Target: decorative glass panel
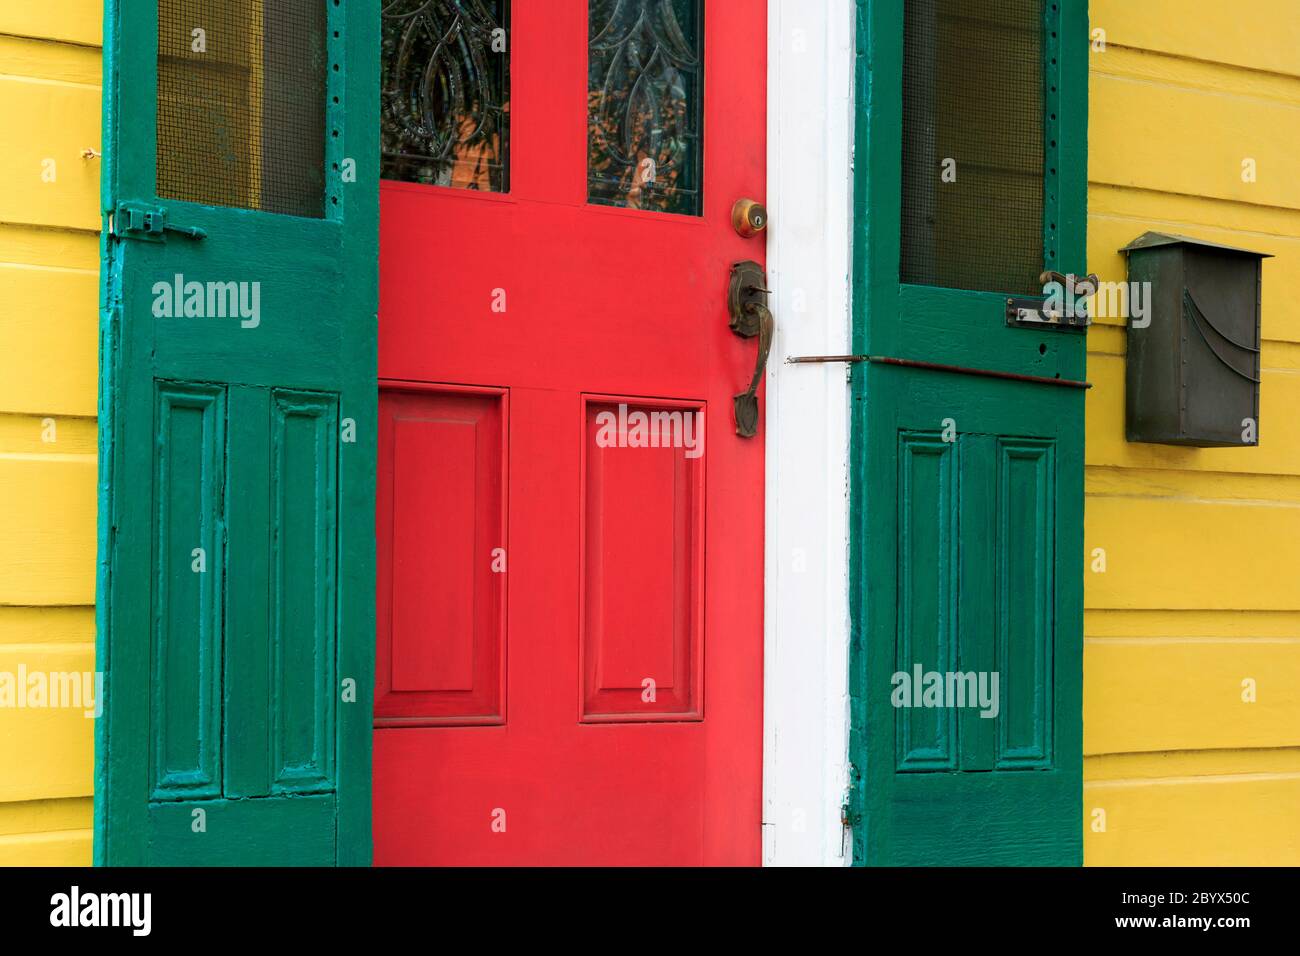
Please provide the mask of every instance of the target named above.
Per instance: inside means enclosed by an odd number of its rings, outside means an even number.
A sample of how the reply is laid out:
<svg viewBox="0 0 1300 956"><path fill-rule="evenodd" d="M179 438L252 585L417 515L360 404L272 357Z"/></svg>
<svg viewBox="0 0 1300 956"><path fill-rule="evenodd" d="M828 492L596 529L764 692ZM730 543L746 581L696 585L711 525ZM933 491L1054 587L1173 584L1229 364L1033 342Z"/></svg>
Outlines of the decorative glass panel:
<svg viewBox="0 0 1300 956"><path fill-rule="evenodd" d="M1043 0L906 0L904 34L901 251L900 273L902 282L1005 293L1042 294L1038 278L1044 266L1044 134Z"/></svg>
<svg viewBox="0 0 1300 956"><path fill-rule="evenodd" d="M692 215L701 214L702 146L703 27L702 0L589 0L588 121L588 199L593 203Z"/></svg>
<svg viewBox="0 0 1300 956"><path fill-rule="evenodd" d="M158 0L157 191L159 197L317 218L324 216L325 90L328 66L325 0L283 0L271 4L255 0Z"/></svg>
<svg viewBox="0 0 1300 956"><path fill-rule="evenodd" d="M503 193L509 188L509 0L390 0L382 8L382 66L381 89L382 178Z"/></svg>

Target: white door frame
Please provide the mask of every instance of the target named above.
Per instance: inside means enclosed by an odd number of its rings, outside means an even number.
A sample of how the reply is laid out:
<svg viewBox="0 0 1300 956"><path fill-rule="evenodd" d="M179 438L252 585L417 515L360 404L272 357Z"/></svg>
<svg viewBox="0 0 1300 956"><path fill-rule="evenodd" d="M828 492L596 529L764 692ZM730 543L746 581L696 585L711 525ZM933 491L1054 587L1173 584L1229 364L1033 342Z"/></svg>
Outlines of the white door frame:
<svg viewBox="0 0 1300 956"><path fill-rule="evenodd" d="M766 377L766 451L763 834L763 865L846 865L852 849L839 817L848 786L849 696L848 520L849 392L845 363L787 365L787 356L850 353L850 280L852 221L853 74L856 0L768 0L768 271L777 329Z"/></svg>

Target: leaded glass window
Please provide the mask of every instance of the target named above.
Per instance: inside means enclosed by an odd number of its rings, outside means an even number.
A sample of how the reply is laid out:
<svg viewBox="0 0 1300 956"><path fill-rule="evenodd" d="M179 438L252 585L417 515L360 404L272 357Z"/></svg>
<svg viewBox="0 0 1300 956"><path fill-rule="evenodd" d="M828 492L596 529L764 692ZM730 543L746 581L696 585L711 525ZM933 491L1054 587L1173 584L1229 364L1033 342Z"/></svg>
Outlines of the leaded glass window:
<svg viewBox="0 0 1300 956"><path fill-rule="evenodd" d="M388 179L505 193L509 187L509 0L390 0L382 7L381 127L382 143L381 177Z"/></svg>
<svg viewBox="0 0 1300 956"><path fill-rule="evenodd" d="M588 107L588 199L592 203L691 215L702 213L703 0L589 0Z"/></svg>

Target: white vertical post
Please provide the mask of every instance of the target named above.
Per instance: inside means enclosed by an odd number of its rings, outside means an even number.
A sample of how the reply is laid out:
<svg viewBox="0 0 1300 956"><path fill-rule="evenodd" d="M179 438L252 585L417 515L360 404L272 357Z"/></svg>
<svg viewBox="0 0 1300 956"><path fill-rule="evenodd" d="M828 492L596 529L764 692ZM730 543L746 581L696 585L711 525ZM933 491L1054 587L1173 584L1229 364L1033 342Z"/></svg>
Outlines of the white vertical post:
<svg viewBox="0 0 1300 956"><path fill-rule="evenodd" d="M852 203L854 0L768 0L768 269L778 330L767 372L763 860L765 865L844 865L849 852L839 816L847 785L849 620L847 603L849 394L844 363L786 365L787 356L850 353L850 287Z"/></svg>

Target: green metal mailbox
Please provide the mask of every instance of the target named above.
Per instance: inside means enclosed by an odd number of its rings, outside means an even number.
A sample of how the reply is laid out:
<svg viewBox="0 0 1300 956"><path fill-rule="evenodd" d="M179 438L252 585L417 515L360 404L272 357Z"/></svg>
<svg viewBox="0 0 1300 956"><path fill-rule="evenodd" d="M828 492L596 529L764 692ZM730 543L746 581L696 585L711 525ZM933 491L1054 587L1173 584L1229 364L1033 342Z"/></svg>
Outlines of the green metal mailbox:
<svg viewBox="0 0 1300 956"><path fill-rule="evenodd" d="M1147 232L1122 249L1128 258L1129 316L1126 370L1126 429L1128 441L1198 446L1246 446L1258 444L1259 429L1262 259L1269 255L1170 234ZM1148 306L1140 320L1132 306L1136 296Z"/></svg>

